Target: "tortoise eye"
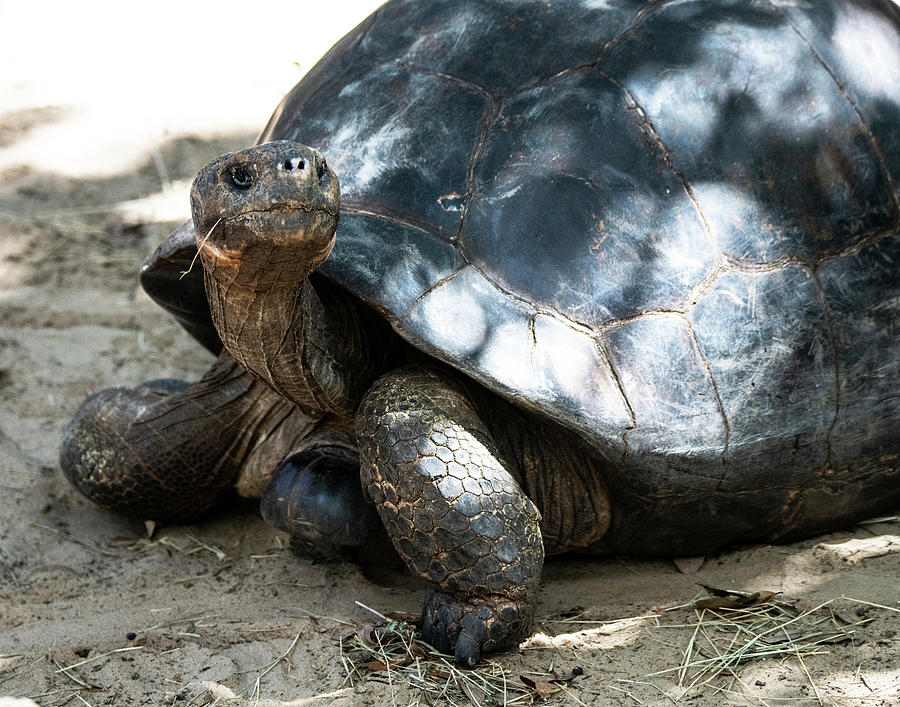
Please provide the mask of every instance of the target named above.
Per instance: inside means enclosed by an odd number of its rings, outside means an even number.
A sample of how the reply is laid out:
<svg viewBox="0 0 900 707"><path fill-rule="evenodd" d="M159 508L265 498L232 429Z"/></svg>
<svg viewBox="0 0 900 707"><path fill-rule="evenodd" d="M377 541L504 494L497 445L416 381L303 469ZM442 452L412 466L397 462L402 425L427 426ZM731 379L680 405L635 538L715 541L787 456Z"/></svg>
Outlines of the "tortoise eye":
<svg viewBox="0 0 900 707"><path fill-rule="evenodd" d="M317 177L321 180L325 172L326 164L324 157L322 160L318 161L317 166Z"/></svg>
<svg viewBox="0 0 900 707"><path fill-rule="evenodd" d="M252 183L252 175L247 169L241 166L235 166L230 169L229 177L232 183L235 186L242 189L246 189L250 187Z"/></svg>

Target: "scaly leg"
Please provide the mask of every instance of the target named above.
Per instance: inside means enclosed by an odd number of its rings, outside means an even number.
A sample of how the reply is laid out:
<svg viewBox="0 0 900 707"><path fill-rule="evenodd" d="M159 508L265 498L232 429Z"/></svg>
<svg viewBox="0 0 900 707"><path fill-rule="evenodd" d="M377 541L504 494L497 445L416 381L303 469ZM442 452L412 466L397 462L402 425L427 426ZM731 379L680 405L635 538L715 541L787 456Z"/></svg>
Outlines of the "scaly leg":
<svg viewBox="0 0 900 707"><path fill-rule="evenodd" d="M457 663L473 666L483 651L504 650L526 637L533 621L534 597L543 561L538 512L499 457L491 435L479 417L464 385L440 369L404 368L381 377L366 394L356 418L363 486L375 504L395 547L411 571L432 582L424 603L423 637L444 653L453 650Z"/></svg>

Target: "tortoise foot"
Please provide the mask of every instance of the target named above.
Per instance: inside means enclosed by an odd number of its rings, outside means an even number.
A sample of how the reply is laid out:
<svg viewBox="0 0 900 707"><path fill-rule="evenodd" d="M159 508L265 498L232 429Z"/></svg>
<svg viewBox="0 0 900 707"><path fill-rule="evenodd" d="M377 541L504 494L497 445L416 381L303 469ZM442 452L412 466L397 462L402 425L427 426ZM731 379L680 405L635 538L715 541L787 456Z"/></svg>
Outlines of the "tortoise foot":
<svg viewBox="0 0 900 707"><path fill-rule="evenodd" d="M81 493L99 505L139 520L151 519L166 522L192 522L211 509L232 485L241 466L254 447L253 440L267 437L262 424L268 415L276 420L282 419L265 403L263 386L224 353L200 381L189 383L173 379L154 379L132 389L121 387L105 389L87 398L64 429L59 462L66 477Z"/></svg>
<svg viewBox="0 0 900 707"><path fill-rule="evenodd" d="M134 389L120 387L104 389L88 397L81 405L64 430L60 453L60 466L65 475L76 489L98 505L137 518L171 521L188 520L207 509L217 495L209 489L196 488L197 493L190 493L193 486L190 473L175 473L167 467L178 463L175 459L167 460L161 450L153 449L154 431L157 425L152 422L154 415L166 407L169 400L187 387L178 381L150 381Z"/></svg>
<svg viewBox="0 0 900 707"><path fill-rule="evenodd" d="M298 554L322 560L337 558L377 562L387 554L396 557L374 506L365 499L360 482L358 457L344 449L336 447L318 447L291 455L278 467L261 497L260 510L264 521L290 534L294 551Z"/></svg>
<svg viewBox="0 0 900 707"><path fill-rule="evenodd" d="M525 596L520 602L501 595L459 597L431 588L426 593L423 610L422 631L424 640L442 653L452 654L456 663L461 666L472 667L480 660L482 653L512 649L528 636L533 621L534 605Z"/></svg>

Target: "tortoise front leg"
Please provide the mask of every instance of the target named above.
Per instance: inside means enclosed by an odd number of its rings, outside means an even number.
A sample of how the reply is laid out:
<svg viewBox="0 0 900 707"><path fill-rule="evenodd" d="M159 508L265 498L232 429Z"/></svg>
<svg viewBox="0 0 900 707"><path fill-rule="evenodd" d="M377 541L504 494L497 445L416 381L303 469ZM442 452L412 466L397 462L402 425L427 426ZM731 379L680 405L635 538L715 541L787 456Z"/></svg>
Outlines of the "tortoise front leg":
<svg viewBox="0 0 900 707"><path fill-rule="evenodd" d="M65 428L59 457L62 470L76 488L97 504L136 518L172 522L191 522L213 507L241 471L245 495L258 495L275 466L318 426L318 422L265 387L225 351L201 380L190 384L179 381L153 381L134 388L107 388L87 398Z"/></svg>
<svg viewBox="0 0 900 707"><path fill-rule="evenodd" d="M424 603L423 633L426 640L445 653L453 649L457 663L473 666L483 652L511 648L528 635L534 615L534 595L544 559L537 510L499 458L493 439L477 413L463 386L439 369L407 368L385 375L376 382L364 398L356 420L363 487L375 503L394 545L410 570L432 582Z"/></svg>

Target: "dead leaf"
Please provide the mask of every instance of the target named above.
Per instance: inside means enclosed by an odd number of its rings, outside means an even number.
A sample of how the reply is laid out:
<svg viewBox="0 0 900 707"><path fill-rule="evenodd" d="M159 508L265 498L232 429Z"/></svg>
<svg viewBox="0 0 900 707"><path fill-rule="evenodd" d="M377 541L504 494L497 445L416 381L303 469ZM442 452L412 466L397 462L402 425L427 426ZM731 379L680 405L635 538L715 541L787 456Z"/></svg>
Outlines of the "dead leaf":
<svg viewBox="0 0 900 707"><path fill-rule="evenodd" d="M900 536L892 535L882 535L870 538L855 538L842 543L821 543L815 546L814 550L818 553L831 555L851 565L855 565L861 561L894 553L900 552Z"/></svg>
<svg viewBox="0 0 900 707"><path fill-rule="evenodd" d="M130 547L138 542L139 538L132 536L117 535L112 537L107 540L106 546L111 548Z"/></svg>
<svg viewBox="0 0 900 707"><path fill-rule="evenodd" d="M148 539L152 539L154 535L157 528L157 523L153 520L145 520L144 522L146 533Z"/></svg>
<svg viewBox="0 0 900 707"><path fill-rule="evenodd" d="M356 635L364 646L373 648L378 646L374 626L370 625L362 626L357 632Z"/></svg>
<svg viewBox="0 0 900 707"><path fill-rule="evenodd" d="M561 688L549 682L541 680L534 680L520 674L520 680L527 686L535 690L541 699L546 699L555 693L560 691Z"/></svg>
<svg viewBox="0 0 900 707"><path fill-rule="evenodd" d="M697 573L703 565L705 561L705 556L696 556L692 557L686 557L674 558L673 561L679 571L684 574L688 575L692 575Z"/></svg>
<svg viewBox="0 0 900 707"><path fill-rule="evenodd" d="M833 607L829 607L830 612L836 623L839 621L849 625L855 623L856 621L851 615L844 611L837 609Z"/></svg>
<svg viewBox="0 0 900 707"><path fill-rule="evenodd" d="M374 672L385 671L390 668L390 664L383 661L378 660L374 660L361 664L366 668Z"/></svg>
<svg viewBox="0 0 900 707"><path fill-rule="evenodd" d="M769 603L779 592L763 591L749 594L732 592L724 595L720 594L711 598L699 600L694 603L694 607L700 609L741 609L753 607Z"/></svg>
<svg viewBox="0 0 900 707"><path fill-rule="evenodd" d="M469 699L472 704L477 706L483 704L488 694L485 690L468 681L462 681L461 686L463 691Z"/></svg>
<svg viewBox="0 0 900 707"><path fill-rule="evenodd" d="M409 647L409 652L415 657L423 658L427 656L429 652L427 648L420 642L416 640L412 640Z"/></svg>

